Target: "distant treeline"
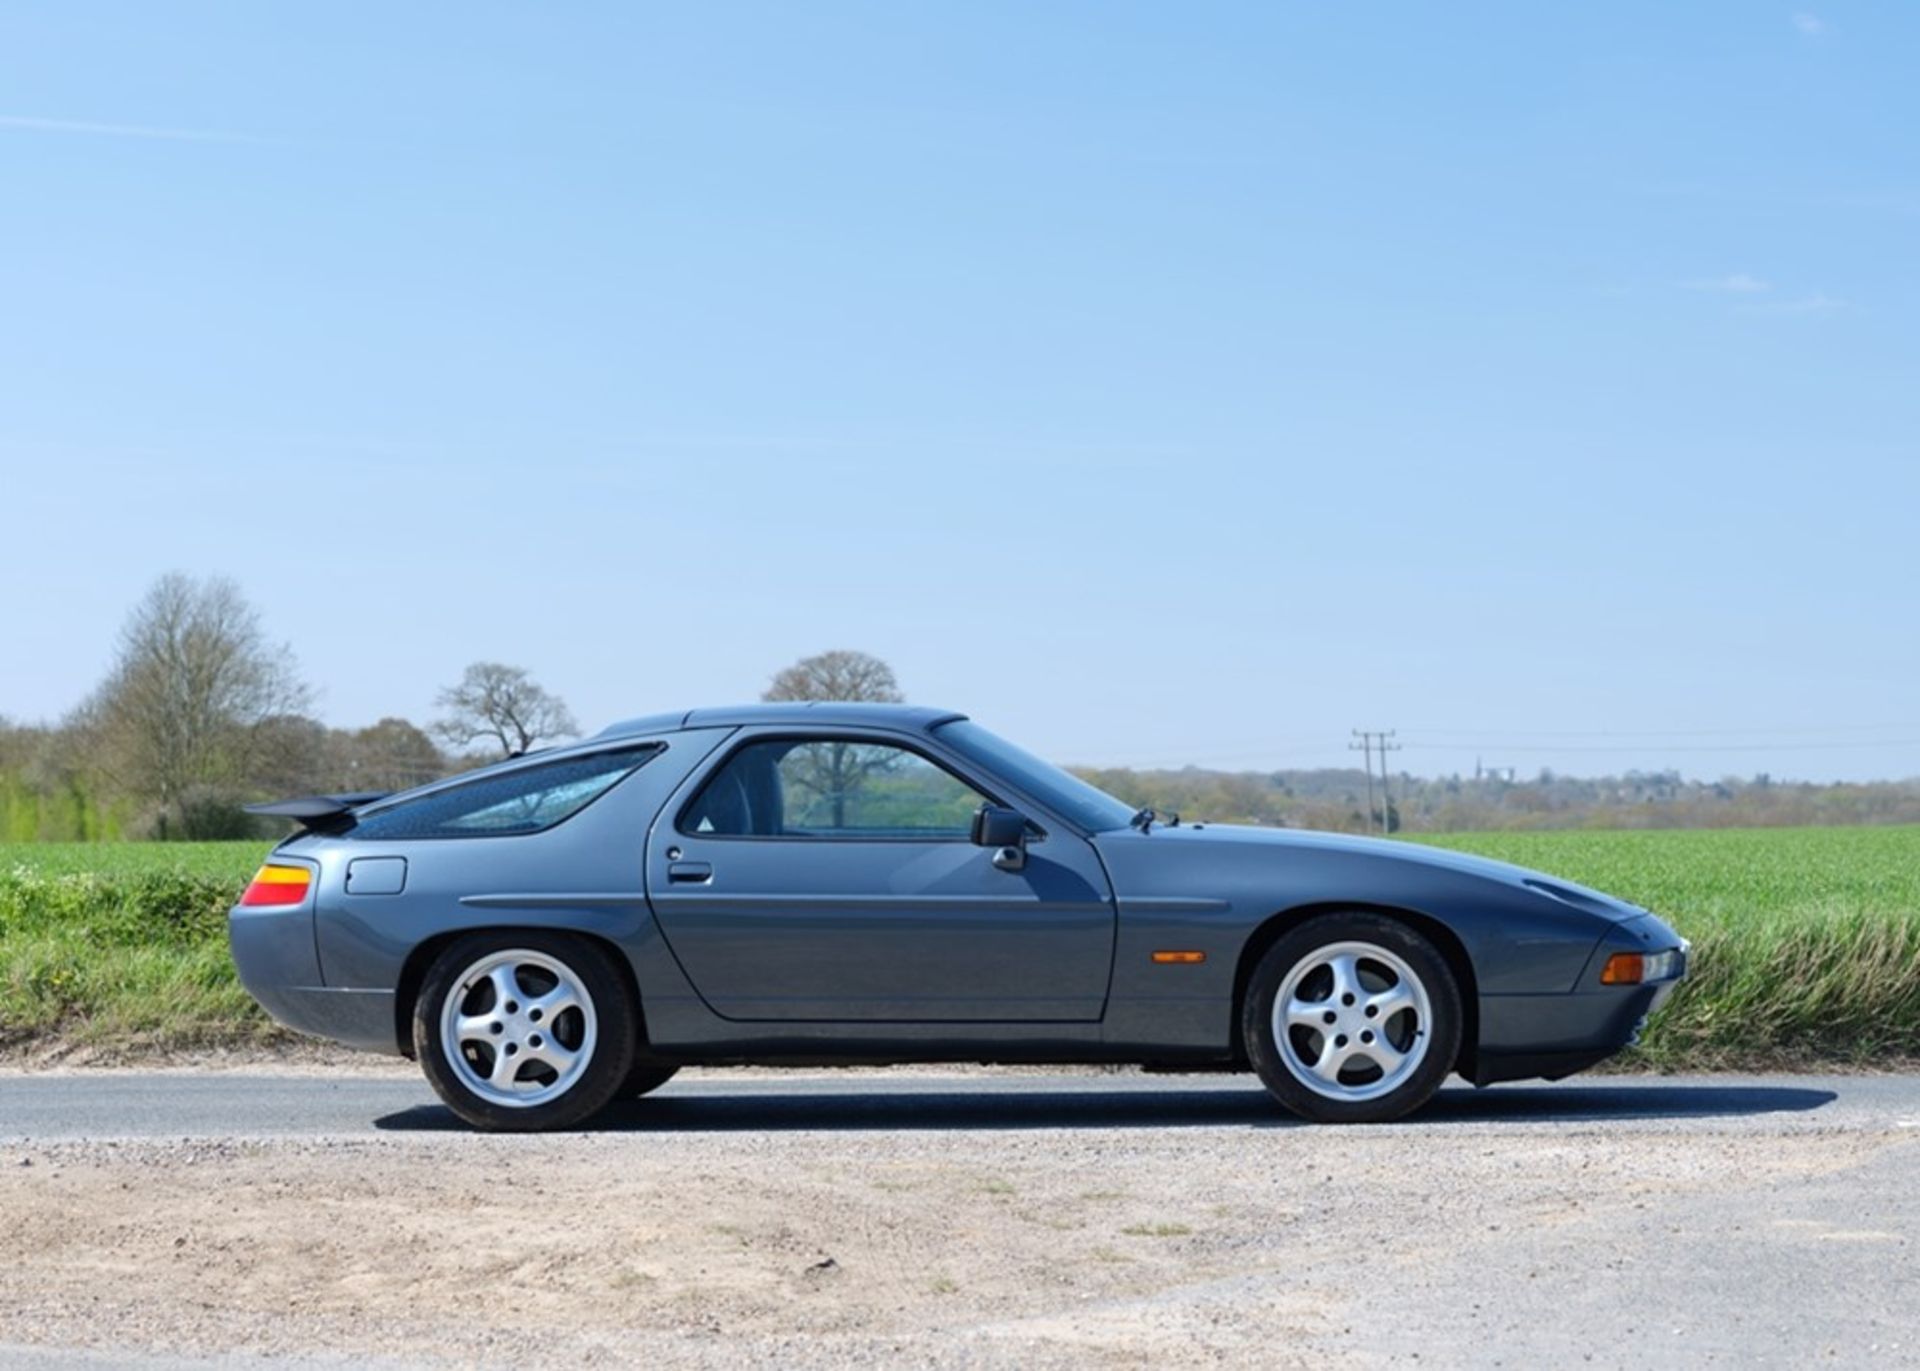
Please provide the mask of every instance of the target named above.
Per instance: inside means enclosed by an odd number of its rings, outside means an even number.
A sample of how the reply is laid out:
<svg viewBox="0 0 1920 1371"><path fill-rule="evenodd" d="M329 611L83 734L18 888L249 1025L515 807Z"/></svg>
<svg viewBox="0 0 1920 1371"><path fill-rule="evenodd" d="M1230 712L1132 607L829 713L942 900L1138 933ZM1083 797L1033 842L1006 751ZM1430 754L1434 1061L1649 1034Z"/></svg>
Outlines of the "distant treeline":
<svg viewBox="0 0 1920 1371"><path fill-rule="evenodd" d="M272 830L244 811L248 801L307 793L400 790L484 761L511 753L575 731L567 709L519 668L478 661L437 698L445 713L426 729L396 717L354 730L329 728L310 716L313 693L299 675L291 649L267 639L255 610L231 581L169 574L158 579L124 623L108 674L58 725L13 725L0 718L0 841L89 841L132 837L201 840L254 838Z"/></svg>
<svg viewBox="0 0 1920 1371"><path fill-rule="evenodd" d="M276 830L244 812L247 802L299 794L400 790L578 733L569 709L520 667L477 661L436 698L443 713L424 727L396 717L359 729L330 728L311 717L312 692L299 676L290 647L271 642L237 585L220 578L201 581L175 573L161 577L129 614L105 679L57 725L13 725L0 718L0 842L258 838ZM1577 780L1542 771L1534 780L1393 777L1385 804L1359 769L1225 773L1188 767L1182 770L1081 769L1087 779L1134 805L1211 821L1348 830L1455 832L1474 830L1920 824L1920 781L1860 784L1775 783L1768 776L1695 783L1670 772ZM796 662L774 676L762 699L900 701L903 697L889 665L865 653L837 648Z"/></svg>
<svg viewBox="0 0 1920 1371"><path fill-rule="evenodd" d="M335 791L391 791L424 783L487 759L449 756L420 727L393 717L361 730L332 729L304 716L282 716L257 725L244 761L217 778L189 785L165 804L125 780L110 749L83 725L39 727L0 726L0 842L113 840L127 838L224 839L255 837L270 832L239 807L250 800Z"/></svg>
<svg viewBox="0 0 1920 1371"><path fill-rule="evenodd" d="M166 810L115 780L84 728L0 726L0 842L85 841L161 837L208 839L253 837L267 833L237 808L245 800L344 790L391 791L431 781L488 759L445 751L420 727L396 717L359 730L331 729L309 718L290 715L261 724L245 771L184 794ZM1774 781L1765 776L1704 782L1663 771L1584 779L1543 773L1532 779L1392 777L1389 819L1394 832L1920 824L1920 781L1831 784ZM1366 778L1359 769L1246 772L1075 767L1077 774L1129 803L1187 819L1358 832L1379 828L1378 781L1370 818Z"/></svg>
<svg viewBox="0 0 1920 1371"><path fill-rule="evenodd" d="M1920 780L1862 783L1777 782L1765 775L1705 782L1685 780L1676 771L1575 779L1544 771L1532 779L1392 776L1386 818L1392 831L1427 832L1551 829L1709 828L1920 823ZM1380 828L1381 806L1376 779L1370 814L1367 778L1358 768L1271 772L1225 772L1193 768L1144 771L1079 767L1077 774L1131 804L1210 821L1357 831Z"/></svg>

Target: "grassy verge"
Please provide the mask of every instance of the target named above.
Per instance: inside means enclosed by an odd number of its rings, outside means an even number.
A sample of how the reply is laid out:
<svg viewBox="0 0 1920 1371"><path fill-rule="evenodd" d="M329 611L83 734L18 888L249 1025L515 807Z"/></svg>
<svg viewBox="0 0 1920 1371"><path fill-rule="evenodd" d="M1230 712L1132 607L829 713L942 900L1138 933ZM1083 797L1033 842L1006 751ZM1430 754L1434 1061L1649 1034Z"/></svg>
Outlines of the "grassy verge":
<svg viewBox="0 0 1920 1371"><path fill-rule="evenodd" d="M1657 1019L1630 1063L1665 1069L1877 1065L1920 1059L1920 828L1455 834L1423 841L1522 863L1629 898L1661 913L1695 944L1695 974ZM40 1052L55 1043L119 1056L210 1047L265 1046L287 1041L236 984L225 948L224 913L264 853L260 843L209 844L0 845L0 1053Z"/></svg>
<svg viewBox="0 0 1920 1371"><path fill-rule="evenodd" d="M262 857L262 843L233 844L61 844L0 846L0 1053L41 1050L56 1044L118 1055L273 1043L289 1039L253 1003L236 982L225 941L225 913Z"/></svg>

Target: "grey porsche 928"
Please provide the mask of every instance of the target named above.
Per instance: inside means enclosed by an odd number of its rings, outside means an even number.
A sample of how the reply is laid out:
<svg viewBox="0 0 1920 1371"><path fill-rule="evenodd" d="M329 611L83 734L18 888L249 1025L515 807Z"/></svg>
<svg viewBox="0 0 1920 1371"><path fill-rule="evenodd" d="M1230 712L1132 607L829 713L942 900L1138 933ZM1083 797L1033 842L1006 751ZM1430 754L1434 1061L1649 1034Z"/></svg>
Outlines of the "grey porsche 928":
<svg viewBox="0 0 1920 1371"><path fill-rule="evenodd" d="M908 706L768 704L640 718L589 739L390 796L323 796L260 807L303 826L275 848L230 915L231 948L244 985L285 1026L361 1048L416 1057L437 1093L462 1120L491 1131L574 1128L614 1100L655 1090L685 1064L1132 1063L1171 1069L1251 1069L1288 1110L1321 1122L1389 1121L1421 1106L1454 1071L1476 1084L1572 1074L1622 1049L1686 971L1686 944L1657 916L1599 892L1525 870L1409 844L1307 832L1155 820L952 712Z"/></svg>

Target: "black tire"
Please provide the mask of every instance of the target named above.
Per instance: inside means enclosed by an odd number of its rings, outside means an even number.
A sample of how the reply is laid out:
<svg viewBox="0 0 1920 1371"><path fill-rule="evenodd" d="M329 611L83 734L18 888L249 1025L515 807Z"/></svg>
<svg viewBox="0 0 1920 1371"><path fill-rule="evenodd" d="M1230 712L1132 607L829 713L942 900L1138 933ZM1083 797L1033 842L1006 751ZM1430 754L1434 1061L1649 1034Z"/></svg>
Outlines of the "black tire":
<svg viewBox="0 0 1920 1371"><path fill-rule="evenodd" d="M1355 911L1314 916L1284 934L1261 958L1249 982L1241 1025L1248 1056L1264 1085L1283 1106L1309 1121L1328 1123L1374 1123L1398 1119L1426 1104L1451 1072L1459 1052L1464 1019L1459 988L1448 963L1430 941L1406 925L1380 914ZM1422 1053L1396 1085L1389 1082L1392 1074L1362 1047L1353 1048L1359 1059L1342 1068L1337 1054L1321 1059L1333 1063L1334 1078L1307 1083L1316 1074L1305 1058L1326 1051L1330 1042L1342 1047L1364 1032L1371 1044L1377 1026L1381 1046L1411 1058L1418 1044ZM1318 1005L1323 986L1331 1024L1291 1025L1285 1046L1276 1039L1274 1005L1282 989L1295 974L1302 975L1294 997ZM1384 957L1355 954L1361 988L1344 1001L1335 991L1331 965L1301 972L1319 952L1335 958L1344 944L1372 947ZM1408 994L1423 991L1427 1014L1394 1010L1385 1020L1364 1017L1369 1001L1392 993L1404 969L1419 982Z"/></svg>
<svg viewBox="0 0 1920 1371"><path fill-rule="evenodd" d="M617 1095L632 1069L638 1013L626 980L607 954L590 941L562 933L489 931L464 936L447 947L429 967L413 1010L413 1037L416 1055L431 1086L451 1110L465 1122L483 1131L522 1132L561 1130L577 1127L596 1115ZM522 951L562 966L586 997L592 1013L592 1044L564 1090L550 1099L524 1105L498 1102L478 1093L461 1077L481 1072L488 1051L443 1042L441 1028L448 997L457 992L467 996L488 994L475 978L464 989L459 983L468 971L496 954ZM546 1027L555 1044L561 1044L569 1023L564 1012ZM530 1058L518 1071L552 1071ZM461 1051L466 1068L459 1068L449 1058L449 1051ZM588 1022L581 1011L573 1011L581 1024ZM538 1032L538 1024L520 1026Z"/></svg>
<svg viewBox="0 0 1920 1371"><path fill-rule="evenodd" d="M671 1080L680 1069L678 1065L662 1064L636 1058L621 1088L617 1093L617 1098L638 1098L649 1094Z"/></svg>

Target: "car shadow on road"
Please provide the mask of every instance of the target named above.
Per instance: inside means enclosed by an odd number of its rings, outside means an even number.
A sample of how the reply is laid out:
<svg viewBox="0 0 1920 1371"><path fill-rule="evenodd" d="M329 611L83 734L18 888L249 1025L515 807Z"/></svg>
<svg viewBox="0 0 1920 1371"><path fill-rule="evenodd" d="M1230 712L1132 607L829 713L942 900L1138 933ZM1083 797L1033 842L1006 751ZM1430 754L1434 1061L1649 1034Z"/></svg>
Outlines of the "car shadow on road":
<svg viewBox="0 0 1920 1371"><path fill-rule="evenodd" d="M611 1105L590 1127L601 1132L863 1131L1078 1128L1287 1127L1300 1124L1257 1086L1028 1090L943 1088L784 1092L771 1080L761 1090L721 1093L678 1093L671 1084L656 1096ZM1675 1084L1603 1084L1476 1090L1469 1087L1446 1089L1409 1121L1427 1125L1678 1120L1811 1111L1835 1101L1836 1092L1783 1086ZM421 1105L375 1119L376 1128L399 1131L465 1130L465 1126L445 1107Z"/></svg>

